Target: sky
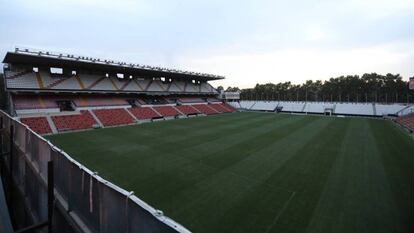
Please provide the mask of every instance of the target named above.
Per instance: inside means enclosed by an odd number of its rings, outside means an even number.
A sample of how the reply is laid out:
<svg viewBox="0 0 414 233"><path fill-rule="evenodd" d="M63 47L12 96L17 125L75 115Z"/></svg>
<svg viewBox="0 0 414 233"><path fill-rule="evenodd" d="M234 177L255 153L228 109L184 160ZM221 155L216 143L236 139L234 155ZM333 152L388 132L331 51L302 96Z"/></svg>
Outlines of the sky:
<svg viewBox="0 0 414 233"><path fill-rule="evenodd" d="M288 1L270 0L245 1L241 0L109 0L58 0L48 1L0 0L0 58L17 46L144 64L222 75L227 79L212 82L213 86L236 86L242 88L253 87L256 83L281 82L290 81L296 84L309 80L324 80L342 75L376 72L381 74L398 73L406 80L414 75L414 0L292 0Z"/></svg>

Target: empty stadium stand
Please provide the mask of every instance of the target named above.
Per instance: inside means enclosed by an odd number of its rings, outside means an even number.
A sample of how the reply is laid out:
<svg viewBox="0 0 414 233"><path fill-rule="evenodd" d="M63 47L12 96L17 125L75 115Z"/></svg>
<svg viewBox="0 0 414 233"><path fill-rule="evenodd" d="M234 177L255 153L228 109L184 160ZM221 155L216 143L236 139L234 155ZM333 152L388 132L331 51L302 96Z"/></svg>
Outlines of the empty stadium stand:
<svg viewBox="0 0 414 233"><path fill-rule="evenodd" d="M250 110L252 107L256 102L257 101L240 101L240 108L242 109L246 109Z"/></svg>
<svg viewBox="0 0 414 233"><path fill-rule="evenodd" d="M317 103L307 102L304 109L304 112L311 113L324 113L325 109L328 108L332 108L332 106L328 106L324 103Z"/></svg>
<svg viewBox="0 0 414 233"><path fill-rule="evenodd" d="M237 109L242 109L242 106L241 106L239 101L233 101L235 102L230 102L226 103L229 104L232 108Z"/></svg>
<svg viewBox="0 0 414 233"><path fill-rule="evenodd" d="M414 106L402 104L390 104L368 103L353 103L321 102L306 102L284 101L241 101L237 102L228 102L237 109L259 111L275 111L280 108L282 112L306 113L323 114L346 115L369 116L376 117L385 116L399 116L408 114L414 112Z"/></svg>
<svg viewBox="0 0 414 233"><path fill-rule="evenodd" d="M21 122L25 124L34 131L39 134L48 134L52 133L52 131L50 127L46 117L27 117L25 118L20 118Z"/></svg>
<svg viewBox="0 0 414 233"><path fill-rule="evenodd" d="M98 124L93 117L89 111L80 111L80 114L52 116L52 119L56 127L59 132L74 130L90 129L94 127L93 126Z"/></svg>
<svg viewBox="0 0 414 233"><path fill-rule="evenodd" d="M82 97L77 97L73 99L74 104L78 107L86 107L107 106L119 106L128 105L128 102L124 99L126 98L118 97L98 96L90 96L86 97L84 96L80 96Z"/></svg>
<svg viewBox="0 0 414 233"><path fill-rule="evenodd" d="M362 115L373 116L374 114L373 105L370 103L367 104L363 103L337 103L335 106L335 113L338 114L357 115Z"/></svg>
<svg viewBox="0 0 414 233"><path fill-rule="evenodd" d="M179 105L181 106L176 106L177 109L181 112L187 115L191 115L200 113L200 111L199 111L192 106L190 105Z"/></svg>
<svg viewBox="0 0 414 233"><path fill-rule="evenodd" d="M222 102L216 98L207 98L207 101L212 103L217 102Z"/></svg>
<svg viewBox="0 0 414 233"><path fill-rule="evenodd" d="M211 108L206 104L194 104L196 105L191 105L195 108L200 112L204 114L209 115L218 114L219 112Z"/></svg>
<svg viewBox="0 0 414 233"><path fill-rule="evenodd" d="M282 101L277 105L282 107L282 111L291 112L303 112L303 109L305 105L305 102L301 102L285 101Z"/></svg>
<svg viewBox="0 0 414 233"><path fill-rule="evenodd" d="M397 123L408 129L412 132L414 132L414 113L399 117L396 120Z"/></svg>
<svg viewBox="0 0 414 233"><path fill-rule="evenodd" d="M220 103L221 104L213 104L207 105L212 108L218 112L222 113L226 113L233 112L232 109L230 109L226 106L224 104Z"/></svg>
<svg viewBox="0 0 414 233"><path fill-rule="evenodd" d="M92 59L81 56L66 55L29 49L17 49L12 52L8 52L4 59L4 84L5 91L8 95L8 112L19 119L40 134L45 134L129 124L150 120L204 114L209 115L236 111L233 107L218 100L219 94L208 82L225 78L215 75L124 63L108 60Z"/></svg>
<svg viewBox="0 0 414 233"><path fill-rule="evenodd" d="M159 105L168 104L172 101L165 99L167 98L156 96L143 96L139 98L139 100L141 105Z"/></svg>
<svg viewBox="0 0 414 233"><path fill-rule="evenodd" d="M258 102L251 106L250 107L249 109L253 110L268 111L274 111L276 108L278 104L277 102L273 102L261 101L262 102ZM249 104L245 105L248 106L248 105Z"/></svg>
<svg viewBox="0 0 414 233"><path fill-rule="evenodd" d="M227 103L222 103L222 105L226 110L227 108L228 112L235 112L236 110L234 107Z"/></svg>
<svg viewBox="0 0 414 233"><path fill-rule="evenodd" d="M137 119L142 120L146 120L151 119L163 117L160 115L150 107L135 107L133 108L129 108L128 111L130 111Z"/></svg>
<svg viewBox="0 0 414 233"><path fill-rule="evenodd" d="M92 111L104 126L109 126L122 125L131 124L135 122L135 121L131 115L124 109L96 109Z"/></svg>
<svg viewBox="0 0 414 233"><path fill-rule="evenodd" d="M167 117L174 117L180 115L182 115L172 106L155 106L157 107L153 107L155 111L162 115L162 116Z"/></svg>
<svg viewBox="0 0 414 233"><path fill-rule="evenodd" d="M53 97L47 96L48 97L44 97L37 95L38 96L30 95L15 95L13 99L14 105L16 110L31 109L37 109L54 108L58 108L58 104L54 101Z"/></svg>
<svg viewBox="0 0 414 233"><path fill-rule="evenodd" d="M396 113L396 115L401 116L407 115L413 113L414 113L414 105L409 105L407 106L401 110Z"/></svg>
<svg viewBox="0 0 414 233"><path fill-rule="evenodd" d="M389 115L397 115L397 113L405 108L406 108L406 106L397 104L388 104L390 105L382 104L375 104L376 111L376 115L378 116Z"/></svg>
<svg viewBox="0 0 414 233"><path fill-rule="evenodd" d="M135 79L131 81L130 79L121 79L113 76L107 77L103 74L82 73L75 75L64 75L57 77L51 75L48 71L43 69L38 72L33 71L29 72L25 71L26 67L14 66L14 71L5 71L6 83L7 87L11 89L54 90L58 90L65 91L69 90L82 91L95 91L118 92L150 92L157 93L169 91L169 87L171 88L171 92L180 92L200 94L217 94L217 91L210 85L204 81L200 84L196 84L179 80L173 80L174 85L167 85L158 80L152 80L152 78L144 79ZM172 86L177 88L175 89L170 87Z"/></svg>
<svg viewBox="0 0 414 233"><path fill-rule="evenodd" d="M180 101L178 102L185 103L202 103L206 101L200 98L192 97L182 97L178 99Z"/></svg>

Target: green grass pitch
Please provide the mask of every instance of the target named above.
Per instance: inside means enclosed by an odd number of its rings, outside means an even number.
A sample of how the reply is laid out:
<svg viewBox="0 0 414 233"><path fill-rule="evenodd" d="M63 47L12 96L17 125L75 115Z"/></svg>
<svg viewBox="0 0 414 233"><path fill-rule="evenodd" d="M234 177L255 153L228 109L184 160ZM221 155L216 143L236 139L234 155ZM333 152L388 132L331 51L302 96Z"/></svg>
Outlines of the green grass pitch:
<svg viewBox="0 0 414 233"><path fill-rule="evenodd" d="M329 232L342 233L376 232L414 232L414 142L408 134L388 121L362 118L339 118L246 112L151 123L138 125L64 134L47 137L55 144L105 178L128 190L133 190L137 196L194 232L246 233L291 232Z"/></svg>

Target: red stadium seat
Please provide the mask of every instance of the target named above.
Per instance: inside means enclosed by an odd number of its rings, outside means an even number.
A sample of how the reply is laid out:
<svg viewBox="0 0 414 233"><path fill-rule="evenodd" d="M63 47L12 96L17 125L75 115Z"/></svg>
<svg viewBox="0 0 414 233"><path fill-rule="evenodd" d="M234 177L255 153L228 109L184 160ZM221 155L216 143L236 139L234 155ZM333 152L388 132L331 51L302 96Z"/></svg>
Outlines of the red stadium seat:
<svg viewBox="0 0 414 233"><path fill-rule="evenodd" d="M109 126L120 125L131 124L135 122L134 118L124 109L100 109L96 110L92 110L104 126Z"/></svg>
<svg viewBox="0 0 414 233"><path fill-rule="evenodd" d="M404 127L414 132L414 113L408 115L400 117L397 118L396 121L398 123Z"/></svg>
<svg viewBox="0 0 414 233"><path fill-rule="evenodd" d="M181 114L173 107L171 106L159 106L157 107L153 107L155 110L163 116L166 117L177 116Z"/></svg>
<svg viewBox="0 0 414 233"><path fill-rule="evenodd" d="M39 134L48 134L52 133L52 131L46 117L30 117L26 118L20 118L21 122L25 124L34 131Z"/></svg>
<svg viewBox="0 0 414 233"><path fill-rule="evenodd" d="M205 104L198 104L194 105L191 105L199 111L207 115L218 114L219 112L217 111Z"/></svg>
<svg viewBox="0 0 414 233"><path fill-rule="evenodd" d="M162 117L150 107L133 107L135 108L130 108L128 109L137 119L142 120L157 118Z"/></svg>
<svg viewBox="0 0 414 233"><path fill-rule="evenodd" d="M228 110L230 112L234 112L237 110L235 108L230 105L226 103L223 103L222 106Z"/></svg>
<svg viewBox="0 0 414 233"><path fill-rule="evenodd" d="M181 112L187 115L196 114L200 113L200 111L199 111L190 105L183 105L179 106L176 106L177 109Z"/></svg>
<svg viewBox="0 0 414 233"><path fill-rule="evenodd" d="M231 111L223 106L223 104L211 104L208 106L214 109L219 112L224 113L231 112Z"/></svg>
<svg viewBox="0 0 414 233"><path fill-rule="evenodd" d="M81 114L71 115L52 116L52 119L56 127L59 132L71 130L75 130L88 129L92 128L97 123L89 111L81 111Z"/></svg>

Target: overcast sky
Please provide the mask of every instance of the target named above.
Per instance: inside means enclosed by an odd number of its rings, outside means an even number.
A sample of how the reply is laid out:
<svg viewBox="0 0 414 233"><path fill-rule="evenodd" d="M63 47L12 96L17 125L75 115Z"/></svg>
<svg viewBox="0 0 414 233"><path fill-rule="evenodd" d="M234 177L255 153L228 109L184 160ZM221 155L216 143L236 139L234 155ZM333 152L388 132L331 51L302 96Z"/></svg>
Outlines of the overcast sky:
<svg viewBox="0 0 414 233"><path fill-rule="evenodd" d="M237 0L108 0L42 1L0 0L0 54L2 58L7 50L13 50L15 46L23 46L47 50L153 65L224 75L226 80L212 82L214 86L222 85L226 86L252 87L257 83L290 81L294 83L300 83L309 79L320 79L324 80L341 75L352 74L362 74L366 72L389 73L400 73L406 80L414 74L414 0L395 0L391 1L377 0L292 0L288 1L266 0L245 1Z"/></svg>

